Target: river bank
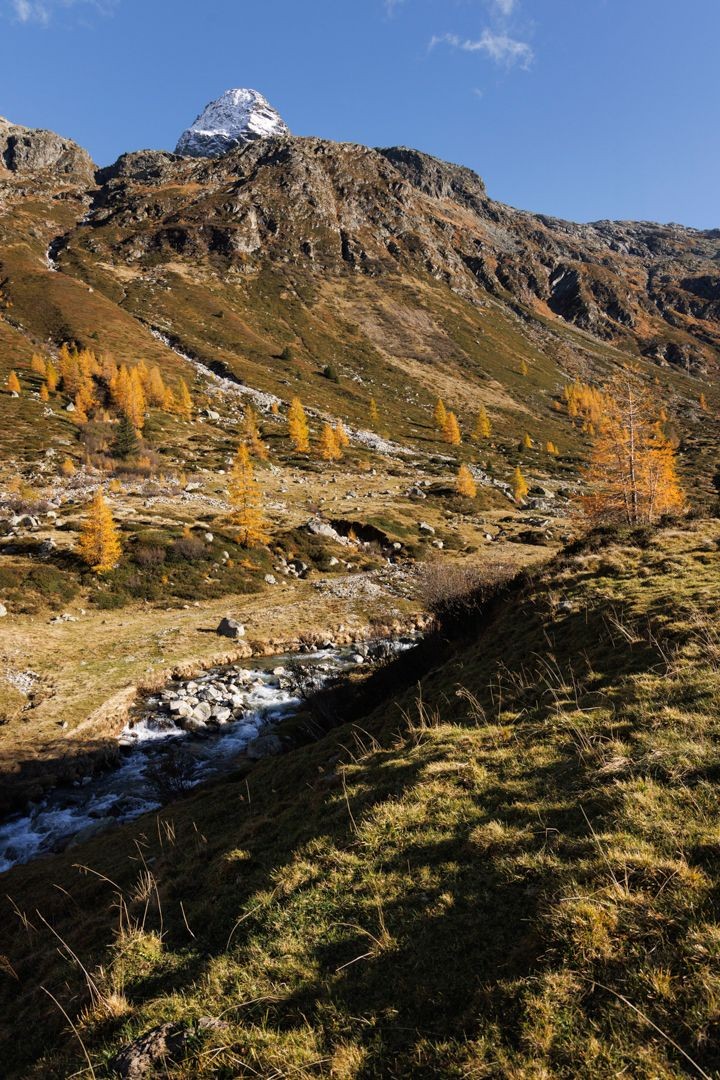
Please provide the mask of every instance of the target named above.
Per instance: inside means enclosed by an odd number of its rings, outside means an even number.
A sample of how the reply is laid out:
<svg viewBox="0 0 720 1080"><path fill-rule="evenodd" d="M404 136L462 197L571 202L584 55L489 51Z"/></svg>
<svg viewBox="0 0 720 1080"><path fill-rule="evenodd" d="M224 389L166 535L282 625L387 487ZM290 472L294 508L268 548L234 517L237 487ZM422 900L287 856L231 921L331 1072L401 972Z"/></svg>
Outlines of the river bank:
<svg viewBox="0 0 720 1080"><path fill-rule="evenodd" d="M141 695L98 771L56 788L0 825L0 873L40 856L60 852L114 826L134 820L215 777L234 769L242 755L251 760L282 753L286 744L277 730L282 721L303 710L309 687L320 689L355 671L366 670L415 644L412 635L341 645L329 641L326 648L314 651L306 643L304 652L281 654L172 679L162 689Z"/></svg>

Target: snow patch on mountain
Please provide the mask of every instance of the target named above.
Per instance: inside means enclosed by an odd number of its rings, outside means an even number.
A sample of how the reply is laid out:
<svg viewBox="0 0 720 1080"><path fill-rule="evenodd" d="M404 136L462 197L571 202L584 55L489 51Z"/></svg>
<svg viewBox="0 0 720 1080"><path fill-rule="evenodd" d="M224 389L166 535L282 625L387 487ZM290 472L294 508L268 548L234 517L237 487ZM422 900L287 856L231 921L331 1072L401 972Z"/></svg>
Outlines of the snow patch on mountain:
<svg viewBox="0 0 720 1080"><path fill-rule="evenodd" d="M189 157L219 157L237 147L242 146L261 138L290 134L289 129L279 114L260 92L250 89L230 89L219 98L209 104L191 126L180 137L175 152L179 155Z"/></svg>

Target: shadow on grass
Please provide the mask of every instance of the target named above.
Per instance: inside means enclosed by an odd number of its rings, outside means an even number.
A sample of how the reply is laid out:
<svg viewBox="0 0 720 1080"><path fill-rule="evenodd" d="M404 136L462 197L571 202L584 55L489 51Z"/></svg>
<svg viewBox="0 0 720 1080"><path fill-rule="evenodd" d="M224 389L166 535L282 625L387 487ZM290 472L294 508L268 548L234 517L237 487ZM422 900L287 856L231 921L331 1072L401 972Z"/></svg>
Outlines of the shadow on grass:
<svg viewBox="0 0 720 1080"><path fill-rule="evenodd" d="M596 852L595 830L612 820L623 794L610 782L603 788L568 734L545 749L545 722L556 716L557 685L538 689L531 660L541 638L542 612L521 609L523 583L511 583L467 617L427 638L422 646L372 675L334 717L346 725L280 758L245 768L148 818L87 844L77 858L96 873L80 873L69 855L9 872L4 889L30 920L30 927L9 911L0 942L17 978L7 977L1 1016L27 1033L8 1058L8 1076L23 1076L57 1038L59 1076L75 1062L76 1046L61 1037L65 1021L45 1004L41 984L78 1012L87 994L81 972L57 959L53 937L33 914L37 907L88 965L106 963L115 938L119 893L130 917L164 936L161 958L131 971L126 990L135 1008L173 994L164 1006L176 1020L183 996L189 1010L231 1010L238 1040L254 1024L277 1035L315 1031L328 1052L346 1036L362 1046L364 1057L356 1077L432 1076L453 1056L448 1048L491 1033L510 1051L520 1049L527 996L542 973L560 969L562 945L548 934L547 916L579 862ZM589 610L557 618L548 650L570 658L585 653L584 665L593 672L592 701L623 674L646 670L653 653L646 644L614 646L601 612ZM457 684L471 685L488 717L497 713L487 678L511 653L529 664L523 680L506 692L504 707L516 713L516 743L501 757L477 716L469 722L447 696ZM398 706L422 678L423 694L441 703L438 732L414 731ZM405 796L415 791L423 813L393 833ZM422 795L449 764L454 768L433 802ZM110 1031L100 1023L87 1037L96 1053ZM479 842L478 834L498 821L504 830L497 841ZM477 791L471 775L474 767L490 774ZM150 874L154 888L137 892L141 875ZM707 1066L714 1067L715 1050L707 1048ZM261 989L249 994L254 970ZM386 843L377 821L388 820ZM362 829L373 825L372 845ZM675 1038L686 1041L680 1020ZM240 1008L253 995L263 1000Z"/></svg>

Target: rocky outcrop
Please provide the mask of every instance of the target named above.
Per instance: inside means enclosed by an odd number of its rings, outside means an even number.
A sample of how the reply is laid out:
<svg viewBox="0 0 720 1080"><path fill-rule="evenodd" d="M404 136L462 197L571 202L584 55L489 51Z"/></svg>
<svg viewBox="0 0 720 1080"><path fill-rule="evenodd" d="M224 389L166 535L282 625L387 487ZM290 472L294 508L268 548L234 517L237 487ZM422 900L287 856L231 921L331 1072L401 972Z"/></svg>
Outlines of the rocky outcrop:
<svg viewBox="0 0 720 1080"><path fill-rule="evenodd" d="M75 143L50 131L29 128L15 125L0 116L0 164L9 172L23 175L50 172L60 180L65 177L84 181L90 186L93 182L95 166L88 153Z"/></svg>

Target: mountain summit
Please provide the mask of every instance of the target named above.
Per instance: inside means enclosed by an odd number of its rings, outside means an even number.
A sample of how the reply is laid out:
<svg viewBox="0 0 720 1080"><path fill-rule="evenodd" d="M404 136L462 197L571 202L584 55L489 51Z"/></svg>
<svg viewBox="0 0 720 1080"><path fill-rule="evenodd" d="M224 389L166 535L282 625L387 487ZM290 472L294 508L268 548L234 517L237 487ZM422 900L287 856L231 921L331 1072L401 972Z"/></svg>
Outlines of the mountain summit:
<svg viewBox="0 0 720 1080"><path fill-rule="evenodd" d="M175 153L187 157L220 157L235 148L265 137L290 134L289 129L279 114L260 92L250 89L229 89L219 98L209 104L191 126L180 136Z"/></svg>

